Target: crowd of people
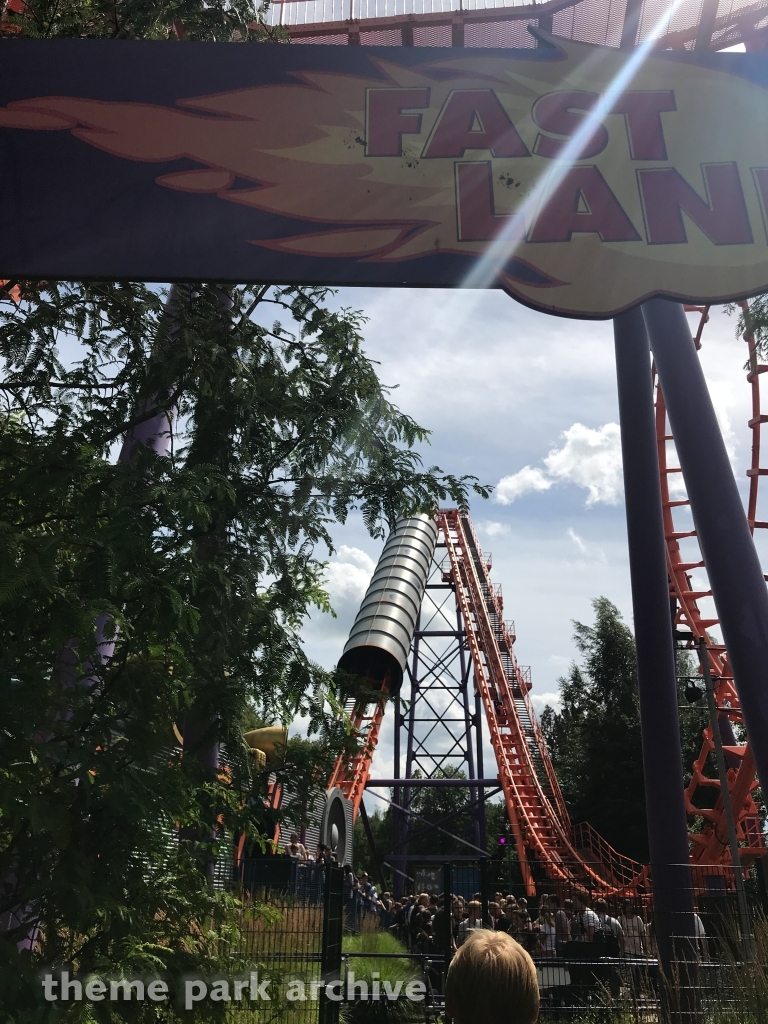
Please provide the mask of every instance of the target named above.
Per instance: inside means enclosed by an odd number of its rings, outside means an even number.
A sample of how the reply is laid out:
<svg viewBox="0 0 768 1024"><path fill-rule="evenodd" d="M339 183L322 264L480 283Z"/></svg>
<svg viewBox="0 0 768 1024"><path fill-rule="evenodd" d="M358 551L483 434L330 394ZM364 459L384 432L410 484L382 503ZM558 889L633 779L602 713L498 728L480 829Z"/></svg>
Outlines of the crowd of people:
<svg viewBox="0 0 768 1024"><path fill-rule="evenodd" d="M396 900L388 891L379 893L368 873L355 874L350 865L345 865L343 888L347 929L357 932L366 916L373 927L393 933L411 952L437 956L455 953L475 929L489 929L507 933L536 959L574 956L573 943L591 943L594 956L637 958L655 958L657 954L652 921L645 910L628 897L610 905L605 898L592 899L584 892L575 891L571 898L561 899L556 893L540 895L533 907L526 898L496 892L484 920L480 893L475 893L471 899L456 894L451 901L450 927L446 922L446 910L442 894L412 893ZM286 846L286 853L300 863L322 869L326 864L338 864L336 853L319 843L313 857L294 832ZM696 952L701 961L709 959L705 929L699 914L694 914Z"/></svg>
<svg viewBox="0 0 768 1024"><path fill-rule="evenodd" d="M625 900L613 916L605 899L591 902L586 895L574 894L574 898L561 900L556 894L541 895L533 908L525 898L497 892L488 906L487 918L484 922L480 894L476 892L472 899L453 896L450 931L452 950L459 949L473 929L488 928L509 934L534 956L547 958L565 955L567 943L590 942L600 946L602 955L654 956L653 932L642 915L630 900ZM412 952L444 952L448 936L442 897L421 893L394 902L388 893L376 898L380 912L393 920L389 926Z"/></svg>
<svg viewBox="0 0 768 1024"><path fill-rule="evenodd" d="M557 894L540 895L534 908L526 898L497 892L488 905L487 918L483 920L481 896L477 892L469 899L456 895L451 900L450 952L458 951L473 930L484 928L507 933L536 958L568 957L573 954L573 943L592 943L594 956L637 958L655 958L657 953L652 920L648 921L648 914L631 899L622 899L614 907L604 898L591 900L587 894L577 892L562 901ZM389 891L380 893L367 873L356 876L348 864L344 869L344 899L349 926L356 930L364 914L371 915L377 927L392 932L411 952L444 957L449 934L443 896L427 893L411 894L395 900ZM705 930L700 917L695 914L697 956L702 960L709 959Z"/></svg>
<svg viewBox="0 0 768 1024"><path fill-rule="evenodd" d="M290 839L285 849L288 856L302 864L315 864L321 866L328 864L338 864L337 854L328 846L318 843L316 847L314 856L311 856L309 850L300 840L299 834L295 832L290 834Z"/></svg>

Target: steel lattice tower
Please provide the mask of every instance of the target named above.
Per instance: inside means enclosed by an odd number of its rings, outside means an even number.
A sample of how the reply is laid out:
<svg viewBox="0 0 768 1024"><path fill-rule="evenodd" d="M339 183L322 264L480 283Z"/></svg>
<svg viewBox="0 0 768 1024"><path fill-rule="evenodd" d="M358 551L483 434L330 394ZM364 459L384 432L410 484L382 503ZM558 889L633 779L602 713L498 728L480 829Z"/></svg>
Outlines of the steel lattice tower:
<svg viewBox="0 0 768 1024"><path fill-rule="evenodd" d="M444 541L440 540L436 547L415 633L402 694L395 697L394 758L394 777L412 779L417 777L432 778L462 772L468 780L483 779L482 708L479 694L474 690L467 633L457 601ZM394 816L394 842L392 858L398 892L407 873L408 841L427 827L411 813L413 788L395 786L393 792ZM483 788L471 787L470 792L471 833L465 838L456 836L457 845L463 845L465 854L474 857L486 848L486 836ZM440 826L453 834L451 820Z"/></svg>

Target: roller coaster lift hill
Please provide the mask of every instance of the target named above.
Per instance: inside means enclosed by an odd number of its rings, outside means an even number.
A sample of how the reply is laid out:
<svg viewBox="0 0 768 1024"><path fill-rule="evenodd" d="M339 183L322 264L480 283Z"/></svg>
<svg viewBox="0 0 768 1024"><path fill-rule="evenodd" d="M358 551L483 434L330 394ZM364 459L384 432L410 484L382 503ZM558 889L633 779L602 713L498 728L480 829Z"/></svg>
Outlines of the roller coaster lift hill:
<svg viewBox="0 0 768 1024"><path fill-rule="evenodd" d="M538 310L572 318L613 318L651 864L647 868L618 855L588 826L572 826L529 698L530 680L514 654L514 635L468 517L452 509L400 522L388 540L340 663L390 694L396 718L396 779L369 780L385 702L353 703L349 711L365 742L354 759L337 763L329 783L321 827L343 849L367 785L393 785L396 831L391 863L397 878L407 874L413 788L440 783L436 749L418 728L430 718L431 687L441 686L442 723L465 754L475 824L467 855L483 851L483 793L501 789L527 888L535 890L534 865L553 883L572 881L619 895L651 882L660 959L667 965L694 935L692 868L738 872L766 854L752 793L768 772L768 591L752 538L757 520L761 415L758 352L748 335L754 451L746 516L703 375L683 305L699 307L703 327L709 304L743 300L768 289L768 10L765 2L676 0L661 11L647 0L569 0L435 9L435 0L413 0L407 13L389 12L386 0L281 0L269 12L301 46L51 40L0 39L0 274L2 278L264 281L382 286L497 287ZM676 630L699 646L713 683L716 713L686 791L681 762L671 597ZM712 642L690 573L706 568L724 643ZM704 763L721 738L726 773L716 780L704 776ZM486 779L479 733L484 719L497 766ZM438 639L457 667L450 682L434 668ZM675 508L689 503L696 530L675 530ZM702 559L686 562L678 541L695 534ZM688 497L670 494L669 474L680 469ZM697 788L717 790L714 807L696 807ZM703 814L704 830L688 837L686 813ZM406 716L398 694L404 674L413 688ZM406 736L405 775L400 775L400 734ZM680 467L668 465L668 443L674 442ZM742 41L747 53L713 52ZM747 741L737 741L732 725L744 726Z"/></svg>

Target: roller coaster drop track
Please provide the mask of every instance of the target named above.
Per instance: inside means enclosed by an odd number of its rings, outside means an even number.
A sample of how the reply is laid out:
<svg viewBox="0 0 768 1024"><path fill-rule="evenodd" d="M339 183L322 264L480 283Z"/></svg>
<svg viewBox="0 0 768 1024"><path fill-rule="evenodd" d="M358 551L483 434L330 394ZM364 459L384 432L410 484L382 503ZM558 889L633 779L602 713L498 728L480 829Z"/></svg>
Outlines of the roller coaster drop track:
<svg viewBox="0 0 768 1024"><path fill-rule="evenodd" d="M489 559L482 554L469 516L454 510L440 510L435 521L449 557L444 568L455 591L456 605L465 626L476 691L481 697L498 774L526 887L532 895L536 889L532 866L541 865L550 883L585 886L603 894L633 893L649 884L649 869L614 850L588 823L572 825L537 717L529 697L530 680L518 664L514 650L514 638L503 619L502 598L490 579ZM752 792L759 786L749 743L736 741L731 728L743 731L743 719L725 648L708 634L719 620L702 616L698 602L712 593L696 588L692 572L705 569L702 558L685 560L679 541L695 539L696 530L677 530L674 521L675 510L688 505L687 497L671 498L669 480L680 469L674 463L663 395L656 384L656 422L670 590L678 638L692 648L702 636L706 642L729 769L728 776L742 863L746 866L767 853ZM692 865L718 869L730 863L722 797L717 779L705 774L705 766L714 746L711 728L707 727L685 796L688 814L705 819L701 832L690 831ZM351 762L339 758L330 781L353 803L355 817L363 796L384 713L384 700L371 705L349 703L351 723L361 740L360 751ZM768 528L768 523L756 520L759 477L768 474L759 464L761 427L768 417L760 412L760 380L768 365L758 363L754 338L746 333L749 355L748 381L752 390L752 460L747 514L751 528ZM712 807L698 806L699 791L715 788L718 794ZM709 309L696 309L702 315L695 341L699 348Z"/></svg>
<svg viewBox="0 0 768 1024"><path fill-rule="evenodd" d="M532 895L536 890L532 865L541 865L550 881L582 885L604 893L630 892L647 880L647 868L617 853L587 824L573 828L529 694L531 684L527 673L519 667L514 650L514 639L504 621L501 595L491 582L488 561L482 553L468 515L452 510L441 510L436 519L440 537L448 556L443 571L450 579L466 634L474 675L474 685L481 698L498 774L526 887ZM358 812L383 718L384 700L373 704L350 704L351 724L360 737L361 751L349 762L340 757L330 778L329 789L337 786Z"/></svg>
<svg viewBox="0 0 768 1024"><path fill-rule="evenodd" d="M551 881L590 883L592 888L614 890L630 888L642 880L646 869L603 844L601 863L596 855L599 838L591 829L574 833L543 735L529 697L530 683L523 677L514 652L513 641L503 621L501 599L492 586L487 563L482 557L469 517L453 510L438 514L438 521L448 552L451 575L468 638L476 688L481 697L512 832L527 889L535 893L531 858L543 865Z"/></svg>

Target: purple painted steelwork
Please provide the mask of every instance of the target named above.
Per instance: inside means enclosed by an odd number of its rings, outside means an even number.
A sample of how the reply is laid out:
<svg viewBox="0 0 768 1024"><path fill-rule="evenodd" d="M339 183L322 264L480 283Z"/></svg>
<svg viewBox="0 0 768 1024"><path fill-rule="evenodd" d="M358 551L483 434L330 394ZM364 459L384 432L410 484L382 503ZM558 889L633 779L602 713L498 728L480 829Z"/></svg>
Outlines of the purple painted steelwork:
<svg viewBox="0 0 768 1024"><path fill-rule="evenodd" d="M456 611L458 647L465 734L467 739L466 756L469 778L474 780L477 776L475 765L473 745L471 740L473 719L470 710L468 690L468 681L471 664L466 657L462 627L461 613L457 607ZM473 840L477 847L485 847L485 826L484 803L482 799L482 788L472 787L470 791L470 800L475 802L476 812L473 816L472 822Z"/></svg>
<svg viewBox="0 0 768 1024"><path fill-rule="evenodd" d="M466 779L439 778L435 779L411 778L368 779L366 783L366 789L375 788L391 788L397 785L402 786L406 785L411 788L456 788L467 787L473 790L480 788L500 788L500 783L498 779L489 779L473 776ZM479 797L473 796L473 800Z"/></svg>
<svg viewBox="0 0 768 1024"><path fill-rule="evenodd" d="M678 714L676 669L670 609L649 344L642 310L635 308L614 319L614 328L630 572L635 632L647 822L654 894L654 920L661 964L668 970L676 959L690 959L690 939L694 936L693 903Z"/></svg>
<svg viewBox="0 0 768 1024"><path fill-rule="evenodd" d="M388 859L394 869L394 889L400 894L407 875L409 824L411 817L411 788L469 788L472 819L472 846L479 851L485 851L485 817L482 790L486 787L498 787L498 780L478 779L478 766L482 764L482 716L469 691L472 663L466 656L466 631L455 598L455 588L435 558L432 566L413 641L411 661L407 673L411 688L407 720L398 712L395 717L394 777L387 781L394 789L394 852ZM459 768L466 772L467 780L431 778L436 772ZM401 727L405 734L405 774L401 774ZM414 779L415 770L423 774L421 779ZM368 786L382 785L375 780ZM445 546L438 541L437 550Z"/></svg>

